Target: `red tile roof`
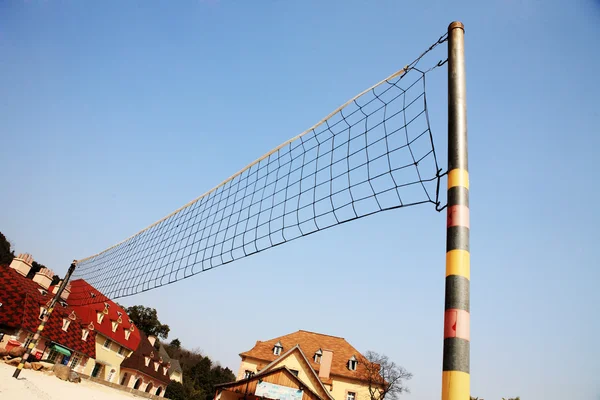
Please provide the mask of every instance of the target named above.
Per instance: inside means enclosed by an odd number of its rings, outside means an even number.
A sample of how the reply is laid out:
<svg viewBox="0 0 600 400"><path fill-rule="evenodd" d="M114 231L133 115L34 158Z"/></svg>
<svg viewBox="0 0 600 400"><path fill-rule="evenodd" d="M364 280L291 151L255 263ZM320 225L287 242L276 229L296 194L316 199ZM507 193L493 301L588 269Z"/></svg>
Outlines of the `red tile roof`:
<svg viewBox="0 0 600 400"><path fill-rule="evenodd" d="M78 279L71 282L71 293L69 297L72 306L85 322L93 324L97 332L121 345L122 346L131 350L136 350L140 342L140 331L130 320L125 310L100 292L84 280ZM101 323L98 323L97 316L98 312L102 313L106 308L108 304L107 314L104 315ZM113 332L112 325L113 322L117 322L118 326L115 332ZM125 332L127 330L131 331L129 339L126 339ZM92 292L94 297L91 297Z"/></svg>
<svg viewBox="0 0 600 400"><path fill-rule="evenodd" d="M163 366L168 368L169 364L159 354L159 350L155 349L149 341L146 335L142 332L140 332L140 343L136 350L127 358L121 363L121 368L127 368L139 371L167 385L170 383L170 378L167 369L167 374L164 373ZM151 359L148 366L145 365L146 356ZM154 362L159 362L158 372L155 368Z"/></svg>
<svg viewBox="0 0 600 400"><path fill-rule="evenodd" d="M15 328L22 328L32 333L36 332L39 324L40 307L44 306L51 301L53 295L49 291L44 296L40 291L41 287L31 279L24 277L8 266L0 266L0 318L0 324ZM82 329L87 328L87 324L75 310L68 305L64 306L57 302L55 308L44 328L41 336L46 339L52 341L90 357L95 357L95 333L90 331L86 341L82 340ZM62 330L63 318L69 318L69 316L74 317L66 331Z"/></svg>
<svg viewBox="0 0 600 400"><path fill-rule="evenodd" d="M301 348L314 370L318 373L321 364L314 362L314 355L319 349L324 350L329 350L333 352L333 356L330 374L353 379L360 379L367 372L363 363L367 361L362 354L351 345L343 338L300 330L294 333L264 341L257 341L256 345L250 350L239 354L243 358L248 357L264 361L266 365L278 358L273 352L274 345L279 341L283 347L282 354L297 345ZM349 360L353 355L359 360L356 371L349 370L347 364Z"/></svg>

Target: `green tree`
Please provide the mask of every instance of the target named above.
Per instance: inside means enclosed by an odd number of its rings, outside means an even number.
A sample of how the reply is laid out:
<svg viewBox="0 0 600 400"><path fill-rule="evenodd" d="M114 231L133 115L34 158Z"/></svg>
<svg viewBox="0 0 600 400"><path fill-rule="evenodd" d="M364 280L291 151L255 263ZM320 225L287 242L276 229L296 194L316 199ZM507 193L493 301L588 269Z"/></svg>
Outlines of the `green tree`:
<svg viewBox="0 0 600 400"><path fill-rule="evenodd" d="M147 335L152 335L158 338L167 339L170 330L169 326L160 322L158 318L156 309L150 307L146 307L142 305L136 305L130 307L124 308L130 318L137 327Z"/></svg>
<svg viewBox="0 0 600 400"><path fill-rule="evenodd" d="M13 258L15 257L14 252L11 248L11 244L5 236L5 235L0 232L0 265L6 265L10 264Z"/></svg>
<svg viewBox="0 0 600 400"><path fill-rule="evenodd" d="M185 387L179 382L171 381L167 387L164 396L169 399L174 400L187 400Z"/></svg>
<svg viewBox="0 0 600 400"><path fill-rule="evenodd" d="M181 347L181 343L179 339L177 338L175 339L174 339L170 342L169 346L176 349L180 349Z"/></svg>

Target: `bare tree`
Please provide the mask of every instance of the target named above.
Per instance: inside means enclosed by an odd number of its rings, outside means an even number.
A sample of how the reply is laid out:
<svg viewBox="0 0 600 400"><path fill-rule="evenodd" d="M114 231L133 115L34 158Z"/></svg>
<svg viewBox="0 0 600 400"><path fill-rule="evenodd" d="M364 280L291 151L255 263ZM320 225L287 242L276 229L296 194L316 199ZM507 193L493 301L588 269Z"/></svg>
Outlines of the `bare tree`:
<svg viewBox="0 0 600 400"><path fill-rule="evenodd" d="M368 351L364 354L365 360L364 365L365 369L364 374L364 378L368 385L370 400L397 400L400 395L409 391L405 381L409 380L414 376L403 367L396 364L390 360L388 356L372 351Z"/></svg>

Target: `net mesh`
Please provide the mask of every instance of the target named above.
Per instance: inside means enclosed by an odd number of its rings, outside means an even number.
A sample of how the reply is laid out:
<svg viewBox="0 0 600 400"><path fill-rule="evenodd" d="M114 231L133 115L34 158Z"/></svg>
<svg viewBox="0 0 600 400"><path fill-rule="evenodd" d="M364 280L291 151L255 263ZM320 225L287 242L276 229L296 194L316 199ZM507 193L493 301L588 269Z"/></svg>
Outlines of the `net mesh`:
<svg viewBox="0 0 600 400"><path fill-rule="evenodd" d="M436 185L440 175L428 115L426 96L426 73L416 68L419 58L413 63L353 98L310 129L279 146L210 191L154 224L122 242L98 254L79 261L73 278L82 278L110 298L120 298L175 282L312 233L382 211L424 203L437 204ZM85 293L71 293L71 301L94 301ZM444 40L443 36L428 51Z"/></svg>

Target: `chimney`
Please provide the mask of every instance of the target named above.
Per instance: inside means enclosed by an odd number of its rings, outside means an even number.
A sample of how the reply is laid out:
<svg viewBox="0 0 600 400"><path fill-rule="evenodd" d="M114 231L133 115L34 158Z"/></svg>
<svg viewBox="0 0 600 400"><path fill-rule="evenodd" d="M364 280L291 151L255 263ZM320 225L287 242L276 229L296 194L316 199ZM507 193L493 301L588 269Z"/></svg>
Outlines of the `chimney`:
<svg viewBox="0 0 600 400"><path fill-rule="evenodd" d="M151 345L154 346L156 340L156 336L150 335L148 335L148 339Z"/></svg>
<svg viewBox="0 0 600 400"><path fill-rule="evenodd" d="M71 290L71 285L69 282L61 294L61 299L65 301L67 300L70 294ZM59 288L62 283L62 280L60 280L53 288L52 293L55 294L56 294Z"/></svg>
<svg viewBox="0 0 600 400"><path fill-rule="evenodd" d="M330 375L331 367L332 363L333 353L331 350L322 350L321 362L320 365L319 374L319 378L326 379L328 379Z"/></svg>
<svg viewBox="0 0 600 400"><path fill-rule="evenodd" d="M36 273L33 279L33 281L37 283L44 289L48 290L49 287L52 281L52 278L54 274L53 271L47 268L42 268L41 270Z"/></svg>
<svg viewBox="0 0 600 400"><path fill-rule="evenodd" d="M23 276L27 276L32 266L33 259L30 254L20 254L11 261L10 267L14 269Z"/></svg>

